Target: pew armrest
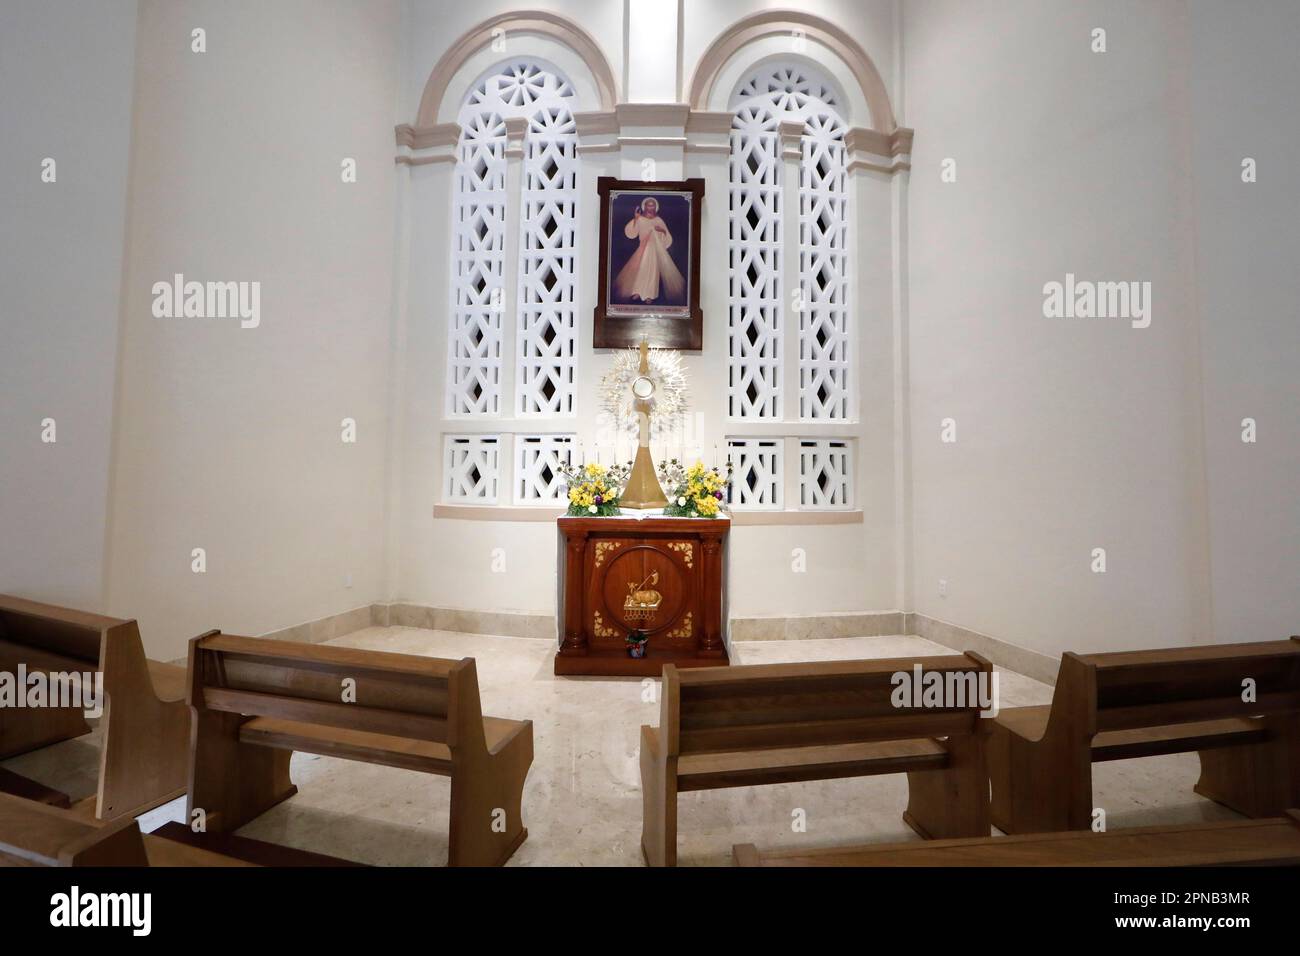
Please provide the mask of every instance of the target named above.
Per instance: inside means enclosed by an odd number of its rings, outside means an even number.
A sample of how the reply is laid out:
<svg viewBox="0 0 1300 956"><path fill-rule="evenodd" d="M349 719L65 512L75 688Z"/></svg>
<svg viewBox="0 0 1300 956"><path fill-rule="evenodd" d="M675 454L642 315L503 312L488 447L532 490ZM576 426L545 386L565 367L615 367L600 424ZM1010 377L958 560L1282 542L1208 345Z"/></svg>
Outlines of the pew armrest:
<svg viewBox="0 0 1300 956"><path fill-rule="evenodd" d="M532 727L532 721L490 717L483 717L484 735L489 755L495 756L503 752L522 734L527 734L531 739Z"/></svg>
<svg viewBox="0 0 1300 956"><path fill-rule="evenodd" d="M186 696L187 669L183 667L151 660L147 662L149 676L156 696L162 703L184 703Z"/></svg>
<svg viewBox="0 0 1300 956"><path fill-rule="evenodd" d="M997 728L1025 741L1033 743L1041 742L1046 731L1051 711L1051 705L1036 705L1003 709L992 721Z"/></svg>
<svg viewBox="0 0 1300 956"><path fill-rule="evenodd" d="M641 744L643 751L653 758L658 758L659 754L659 745L658 728L648 725L642 725L640 733Z"/></svg>

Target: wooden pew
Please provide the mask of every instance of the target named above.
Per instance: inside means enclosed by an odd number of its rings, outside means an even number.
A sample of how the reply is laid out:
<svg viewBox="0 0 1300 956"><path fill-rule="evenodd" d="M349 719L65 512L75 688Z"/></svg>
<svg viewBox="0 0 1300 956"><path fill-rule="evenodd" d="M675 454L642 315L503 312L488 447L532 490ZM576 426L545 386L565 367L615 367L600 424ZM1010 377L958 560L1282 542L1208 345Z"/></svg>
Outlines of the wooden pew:
<svg viewBox="0 0 1300 956"><path fill-rule="evenodd" d="M926 838L987 835L990 827L987 778L978 702L954 708L896 708L891 702L891 676L920 664L924 671L977 677L992 670L989 661L971 653L955 656L688 669L664 668L659 728L642 725L640 759L643 799L642 853L650 866L674 866L677 858L677 797L680 792L904 772L908 773L909 803L903 820Z"/></svg>
<svg viewBox="0 0 1300 956"><path fill-rule="evenodd" d="M989 766L992 785L992 820L1004 833L1025 833L1090 828L1094 804L1091 767L1093 762L1194 751L1199 753L1202 773L1194 791L1250 817L1271 817L1300 804L1300 638L1282 641L1063 656L1051 706L1005 709L990 723ZM1242 701L1244 680L1255 680L1256 702Z"/></svg>
<svg viewBox="0 0 1300 956"><path fill-rule="evenodd" d="M146 659L136 622L0 595L0 671L16 672L20 662L30 671L77 673L100 671L103 676L102 744L95 807L95 817L102 820L137 814L182 795L185 786L190 717L184 701L185 669ZM0 760L90 732L81 708L4 709L0 709Z"/></svg>
<svg viewBox="0 0 1300 956"><path fill-rule="evenodd" d="M528 835L521 816L523 786L533 758L532 722L483 717L474 659L452 660L225 635L215 630L190 641L189 698L194 717L189 783L189 820L201 808L208 833L231 833L297 791L289 776L290 754L296 750L451 777L449 865L503 865ZM356 702L343 702L344 688L354 685Z"/></svg>
<svg viewBox="0 0 1300 956"><path fill-rule="evenodd" d="M102 824L82 818L73 812L0 793L0 866L12 867L55 866L135 867L146 866L244 866L250 864L143 833L134 818L124 818Z"/></svg>
<svg viewBox="0 0 1300 956"><path fill-rule="evenodd" d="M222 858L233 859L252 865L265 867L318 868L366 868L365 864L345 859L227 833L196 833L183 823L172 821L163 825L145 839L153 838L170 845L169 853L183 853L190 849L209 852ZM175 850L177 843L184 849Z"/></svg>
<svg viewBox="0 0 1300 956"><path fill-rule="evenodd" d="M1183 866L1300 865L1300 811L1288 810L1285 816L1266 819L1124 829L1102 833L1074 831L1010 836L824 848L761 851L751 844L736 845L732 851L736 866L791 867L990 867L994 866L1145 867Z"/></svg>

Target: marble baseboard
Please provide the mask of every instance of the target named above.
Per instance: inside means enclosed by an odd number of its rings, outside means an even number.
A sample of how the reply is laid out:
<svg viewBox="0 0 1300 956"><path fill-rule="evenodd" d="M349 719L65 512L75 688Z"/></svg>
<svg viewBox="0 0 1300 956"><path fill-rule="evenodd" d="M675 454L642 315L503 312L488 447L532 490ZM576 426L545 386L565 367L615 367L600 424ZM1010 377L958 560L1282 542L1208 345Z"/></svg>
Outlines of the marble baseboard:
<svg viewBox="0 0 1300 956"><path fill-rule="evenodd" d="M310 643L322 643L372 625L372 605L365 605L342 612L302 624L265 633L262 637L272 639Z"/></svg>
<svg viewBox="0 0 1300 956"><path fill-rule="evenodd" d="M909 611L905 616L904 633L921 637L958 651L970 650L982 655L997 665L1054 686L1059 666L1059 659L1046 655L955 625Z"/></svg>
<svg viewBox="0 0 1300 956"><path fill-rule="evenodd" d="M734 642L807 640L837 638L914 635L959 651L970 650L980 653L994 663L1050 685L1054 684L1060 660L915 612L885 611L881 612L838 612L801 616L757 616L732 618L726 640L729 650ZM555 616L543 613L442 608L396 602L366 605L300 625L263 634L267 638L314 643L327 641L372 626L395 626L488 635L556 640Z"/></svg>
<svg viewBox="0 0 1300 956"><path fill-rule="evenodd" d="M802 616L772 616L734 617L730 622L730 641L768 641L880 636L904 634L905 615L901 612L839 612Z"/></svg>
<svg viewBox="0 0 1300 956"><path fill-rule="evenodd" d="M370 617L365 626L397 626L511 637L518 637L557 640L556 619L552 614L504 611L486 611L432 607L399 602L388 604L374 604L370 606Z"/></svg>

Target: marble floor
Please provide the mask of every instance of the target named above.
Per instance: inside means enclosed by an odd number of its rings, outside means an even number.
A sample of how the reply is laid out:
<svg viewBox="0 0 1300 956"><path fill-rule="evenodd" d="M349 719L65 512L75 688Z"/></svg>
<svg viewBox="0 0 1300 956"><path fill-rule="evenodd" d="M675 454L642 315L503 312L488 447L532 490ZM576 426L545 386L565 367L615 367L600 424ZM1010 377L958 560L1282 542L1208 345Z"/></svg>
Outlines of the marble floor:
<svg viewBox="0 0 1300 956"><path fill-rule="evenodd" d="M649 700L639 679L557 678L552 673L553 641L373 626L328 642L337 645L452 658L476 657L485 714L534 721L535 757L524 794L524 819L530 835L509 864L519 866L640 866L641 805L638 757L640 724L658 724L657 694ZM242 829L240 834L376 865L443 865L446 861L449 784L445 778L297 752L290 770L300 792ZM900 819L906 804L906 777L891 776L683 794L679 803L679 862L683 865L729 865L732 844L749 841L765 847L820 846L919 839ZM1199 766L1194 753L1094 765L1095 798L1107 811L1110 828L1234 818L1236 814L1192 793ZM948 654L951 650L913 635L815 640L735 643L733 662L744 664ZM6 767L78 797L94 792L98 745L95 734L3 762ZM1001 707L1051 702L1051 687L1018 674L1000 669ZM140 817L145 830L185 817L183 798ZM795 810L802 810L807 832L792 832Z"/></svg>

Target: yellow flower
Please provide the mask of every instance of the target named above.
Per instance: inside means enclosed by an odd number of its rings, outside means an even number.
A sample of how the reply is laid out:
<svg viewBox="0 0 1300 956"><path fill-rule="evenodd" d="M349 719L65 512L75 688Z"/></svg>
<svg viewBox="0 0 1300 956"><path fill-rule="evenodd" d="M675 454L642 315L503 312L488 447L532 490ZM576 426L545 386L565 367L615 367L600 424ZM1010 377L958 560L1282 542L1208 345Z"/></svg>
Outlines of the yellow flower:
<svg viewBox="0 0 1300 956"><path fill-rule="evenodd" d="M588 463L585 467L586 475L592 478L604 477L605 471L603 466L597 463Z"/></svg>
<svg viewBox="0 0 1300 956"><path fill-rule="evenodd" d="M703 496L695 499L696 510L703 516L708 517L718 514L718 504L717 500L711 496Z"/></svg>

